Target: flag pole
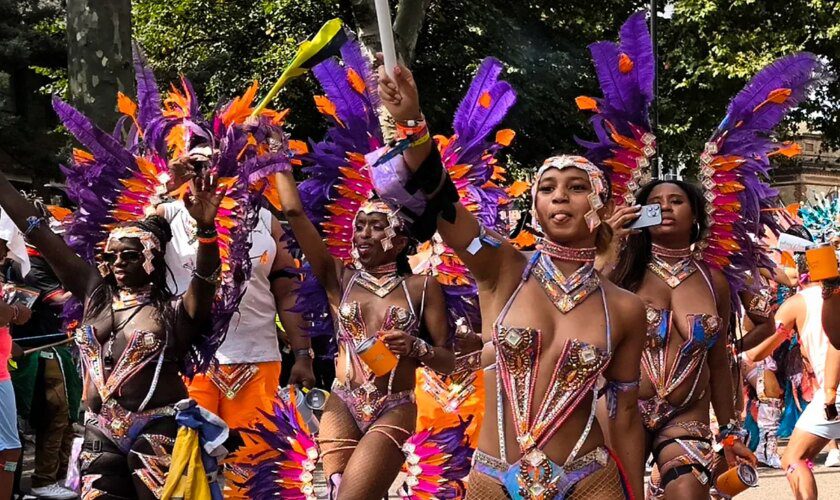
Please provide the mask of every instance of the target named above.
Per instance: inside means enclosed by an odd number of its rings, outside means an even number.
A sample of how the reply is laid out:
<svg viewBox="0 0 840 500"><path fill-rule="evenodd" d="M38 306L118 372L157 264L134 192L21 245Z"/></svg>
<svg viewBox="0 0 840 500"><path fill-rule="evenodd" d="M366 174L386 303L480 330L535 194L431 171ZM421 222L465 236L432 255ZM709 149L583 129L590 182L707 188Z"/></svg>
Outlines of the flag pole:
<svg viewBox="0 0 840 500"><path fill-rule="evenodd" d="M392 78L394 77L393 71L397 64L395 45L389 4L388 6L388 0L375 0L375 8L377 16L378 25L380 40L386 73Z"/></svg>

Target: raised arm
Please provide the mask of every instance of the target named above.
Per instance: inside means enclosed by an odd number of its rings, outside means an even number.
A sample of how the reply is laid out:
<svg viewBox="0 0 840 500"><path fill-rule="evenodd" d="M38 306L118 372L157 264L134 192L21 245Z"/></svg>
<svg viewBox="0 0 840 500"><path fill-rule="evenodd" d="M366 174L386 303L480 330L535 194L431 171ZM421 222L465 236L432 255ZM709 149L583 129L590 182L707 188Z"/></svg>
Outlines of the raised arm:
<svg viewBox="0 0 840 500"><path fill-rule="evenodd" d="M102 279L96 269L81 258L65 243L63 239L50 230L41 213L14 188L3 173L0 173L0 204L17 226L26 236L29 242L33 244L44 257L55 272L65 289L73 294L77 299L82 300L97 287ZM27 231L31 225L29 221L33 221L31 230Z"/></svg>
<svg viewBox="0 0 840 500"><path fill-rule="evenodd" d="M201 235L211 235L216 233L215 223L216 213L225 193L218 188L218 179L213 179L209 173L195 179L195 193L184 198L185 207L196 222L197 232L200 237L196 258L196 267L193 273L193 277L182 299L185 313L194 323L203 324L210 321L211 312L221 271L221 264L218 245L216 236L201 237Z"/></svg>
<svg viewBox="0 0 840 500"><path fill-rule="evenodd" d="M283 211L289 223L293 233L316 278L325 289L331 304L338 304L341 299L341 289L338 270L340 263L330 254L327 246L314 224L310 221L305 212L296 183L291 172L287 171L276 174L278 192L283 205Z"/></svg>
<svg viewBox="0 0 840 500"><path fill-rule="evenodd" d="M480 246L475 241L484 231L477 220L462 204L454 202L454 211L445 205L437 217L437 230L443 239L460 257L483 289L495 289L499 276L505 272L506 264L513 261L519 253L505 238L488 231ZM441 203L447 205L451 204L450 199L443 199L447 195L452 196L454 187L446 174L437 151L432 148L432 141L426 140L408 148L403 155L406 166L414 175L414 181L428 198L430 206ZM410 71L401 65L394 69L394 80L379 66L379 91L383 104L398 124L424 120L420 107L417 86Z"/></svg>
<svg viewBox="0 0 840 500"><path fill-rule="evenodd" d="M293 276L286 271L295 267L295 262L286 245L282 240L283 230L277 218L272 218L272 225L271 229L272 237L277 243L276 254L269 276L271 291L274 297L278 316L286 332L289 343L293 351L295 361L290 374L289 385L301 385L308 388L314 387L315 379L313 368L313 356L310 339L303 330L303 320L300 315L290 311L295 304L297 283Z"/></svg>

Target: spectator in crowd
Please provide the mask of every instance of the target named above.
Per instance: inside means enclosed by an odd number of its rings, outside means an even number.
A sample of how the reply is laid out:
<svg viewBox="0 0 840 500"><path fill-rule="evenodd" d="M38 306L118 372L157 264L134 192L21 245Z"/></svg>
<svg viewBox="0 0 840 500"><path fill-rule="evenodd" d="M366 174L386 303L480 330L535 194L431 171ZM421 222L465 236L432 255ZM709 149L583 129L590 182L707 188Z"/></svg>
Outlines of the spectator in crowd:
<svg viewBox="0 0 840 500"><path fill-rule="evenodd" d="M22 358L13 374L13 379L19 414L30 423L35 432L35 459L31 493L41 498L56 499L76 499L76 494L62 486L62 479L66 474L74 434L72 423L78 420L81 397L81 380L68 345L50 346L68 338L62 328L61 313L63 304L70 296L62 288L54 272L34 247L26 246L31 268L27 274L21 263L13 262L4 269L5 281L36 291L38 295L32 306L32 319L25 324L11 326L11 336L23 349L35 351Z"/></svg>
<svg viewBox="0 0 840 500"><path fill-rule="evenodd" d="M19 304L9 304L4 300L0 300L0 498L4 499L11 498L15 474L21 464L21 443L18 435L15 398L9 370L9 362L12 357L19 358L23 353L22 349L12 341L9 330L9 324L22 325L30 319L31 311L27 308ZM0 220L0 261L4 261L9 253L8 243L14 235L18 235L17 230L4 213Z"/></svg>

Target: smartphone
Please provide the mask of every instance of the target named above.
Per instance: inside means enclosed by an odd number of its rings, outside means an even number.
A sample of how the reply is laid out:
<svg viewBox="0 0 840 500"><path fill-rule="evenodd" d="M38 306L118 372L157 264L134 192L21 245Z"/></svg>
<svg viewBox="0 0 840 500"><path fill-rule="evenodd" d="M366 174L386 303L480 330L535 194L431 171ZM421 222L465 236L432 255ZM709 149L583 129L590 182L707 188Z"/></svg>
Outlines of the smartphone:
<svg viewBox="0 0 840 500"><path fill-rule="evenodd" d="M653 226L660 225L662 222L661 204L651 204L642 206L641 208L639 217L635 221L624 227L627 229L640 229Z"/></svg>

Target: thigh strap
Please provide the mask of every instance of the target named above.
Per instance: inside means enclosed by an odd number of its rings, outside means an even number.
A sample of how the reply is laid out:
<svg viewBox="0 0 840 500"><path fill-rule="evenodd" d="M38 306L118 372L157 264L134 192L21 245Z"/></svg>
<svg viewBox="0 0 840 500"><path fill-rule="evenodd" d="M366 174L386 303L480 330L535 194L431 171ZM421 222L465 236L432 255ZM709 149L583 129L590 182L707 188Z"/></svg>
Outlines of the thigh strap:
<svg viewBox="0 0 840 500"><path fill-rule="evenodd" d="M658 461L659 454L668 446L672 444L677 444L684 448L683 441L689 441L705 443L710 446L712 445L711 439L695 436L685 435L672 438L665 439L657 444L653 449L652 453L654 462Z"/></svg>
<svg viewBox="0 0 840 500"><path fill-rule="evenodd" d="M711 477L711 471L706 467L701 464L695 463L691 463L669 467L666 472L661 475L661 482L660 487L664 490L670 482L686 474L694 474L695 478L702 484L704 485L708 484Z"/></svg>

